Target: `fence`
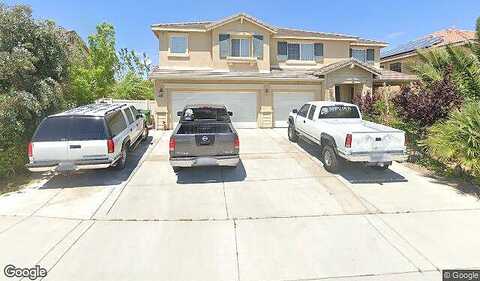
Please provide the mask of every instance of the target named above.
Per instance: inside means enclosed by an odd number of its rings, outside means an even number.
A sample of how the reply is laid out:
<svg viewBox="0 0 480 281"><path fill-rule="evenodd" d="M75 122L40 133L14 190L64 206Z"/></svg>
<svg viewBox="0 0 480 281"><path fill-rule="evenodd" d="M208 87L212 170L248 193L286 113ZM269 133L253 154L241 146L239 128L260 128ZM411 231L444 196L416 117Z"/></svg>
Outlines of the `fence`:
<svg viewBox="0 0 480 281"><path fill-rule="evenodd" d="M96 103L124 103L129 105L133 105L136 109L142 110L146 110L150 111L150 115L152 118L153 124L155 128L156 118L155 119L156 114L156 104L155 100L127 100L115 99L107 98L104 98L96 100Z"/></svg>

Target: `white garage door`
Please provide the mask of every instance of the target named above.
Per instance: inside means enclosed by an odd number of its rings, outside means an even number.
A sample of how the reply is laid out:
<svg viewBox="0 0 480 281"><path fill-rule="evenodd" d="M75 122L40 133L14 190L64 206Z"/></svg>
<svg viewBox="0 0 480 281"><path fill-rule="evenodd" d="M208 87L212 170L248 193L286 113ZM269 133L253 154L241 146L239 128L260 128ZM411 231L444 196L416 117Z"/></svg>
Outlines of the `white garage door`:
<svg viewBox="0 0 480 281"><path fill-rule="evenodd" d="M313 101L314 97L314 93L308 93L302 92L296 93L290 92L292 93L273 93L273 101L274 127L288 127L288 121L287 123L289 113L294 109L298 109L304 104L309 101Z"/></svg>
<svg viewBox="0 0 480 281"><path fill-rule="evenodd" d="M233 112L232 122L236 128L256 128L257 124L256 120L257 116L257 98L255 93L173 93L171 101L172 103L172 111L174 123L175 125L179 119L176 112L183 110L184 106L190 104L223 104L227 106L228 110Z"/></svg>

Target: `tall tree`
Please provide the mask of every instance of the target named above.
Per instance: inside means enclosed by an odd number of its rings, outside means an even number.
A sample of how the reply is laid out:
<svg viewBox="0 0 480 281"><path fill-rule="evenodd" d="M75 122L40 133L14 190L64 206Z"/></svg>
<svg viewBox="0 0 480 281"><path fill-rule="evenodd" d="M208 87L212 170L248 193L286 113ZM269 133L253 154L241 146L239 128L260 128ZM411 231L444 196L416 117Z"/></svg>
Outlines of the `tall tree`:
<svg viewBox="0 0 480 281"><path fill-rule="evenodd" d="M89 53L85 63L72 66L71 71L71 90L75 100L81 104L91 103L96 99L111 96L115 85L115 72L118 67L118 58L115 49L115 34L114 27L110 24L106 23L102 23L97 26L95 34L90 35L88 39Z"/></svg>

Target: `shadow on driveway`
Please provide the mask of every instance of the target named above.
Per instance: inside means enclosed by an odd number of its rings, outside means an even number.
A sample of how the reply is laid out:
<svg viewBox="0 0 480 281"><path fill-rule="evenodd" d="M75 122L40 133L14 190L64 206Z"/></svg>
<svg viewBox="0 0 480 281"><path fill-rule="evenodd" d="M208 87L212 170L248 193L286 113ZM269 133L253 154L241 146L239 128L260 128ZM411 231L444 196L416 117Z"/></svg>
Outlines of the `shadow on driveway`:
<svg viewBox="0 0 480 281"><path fill-rule="evenodd" d="M338 174L351 183L377 183L379 184L393 182L407 182L408 180L401 175L389 169L383 170L373 167L368 167L361 163L357 163L342 161L343 165L341 169ZM298 144L302 149L314 157L321 161L321 155L319 147L315 144L310 143L300 138Z"/></svg>
<svg viewBox="0 0 480 281"><path fill-rule="evenodd" d="M116 170L112 167L106 169L90 170L78 171L71 174L58 174L53 177L40 188L41 189L70 188L81 187L106 186L117 185L127 180L133 171L137 166L142 157L153 142L152 143L153 138L149 136L146 141L139 143L136 149L128 153L126 167L122 170Z"/></svg>
<svg viewBox="0 0 480 281"><path fill-rule="evenodd" d="M247 174L241 159L239 163L236 167L224 167L214 166L200 167L184 168L177 172L177 183L180 184L212 183L227 182L236 182L245 180Z"/></svg>

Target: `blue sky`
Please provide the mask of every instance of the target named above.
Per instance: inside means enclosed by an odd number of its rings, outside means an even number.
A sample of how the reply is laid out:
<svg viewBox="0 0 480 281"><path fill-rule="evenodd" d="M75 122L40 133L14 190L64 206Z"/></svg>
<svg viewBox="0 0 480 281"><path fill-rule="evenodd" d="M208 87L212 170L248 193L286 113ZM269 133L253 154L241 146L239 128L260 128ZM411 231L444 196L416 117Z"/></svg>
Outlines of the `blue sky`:
<svg viewBox="0 0 480 281"><path fill-rule="evenodd" d="M75 30L85 39L95 31L95 25L103 21L114 24L117 35L117 48L125 47L147 53L154 63L158 61L156 40L149 26L154 23L185 21L216 20L240 12L245 12L258 18L267 23L277 26L319 31L343 33L355 35L370 39L382 40L390 43L392 47L436 30L452 27L474 30L475 20L480 14L480 0L456 0L452 1L442 0L409 1L403 0L381 0L359 1L336 0L288 1L284 0L270 1L253 0L195 1L180 0L168 1L128 1L124 0L108 1L68 1L36 0L14 1L6 0L7 5L20 3L32 6L35 18L51 19L61 26Z"/></svg>

